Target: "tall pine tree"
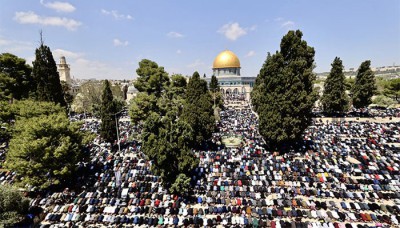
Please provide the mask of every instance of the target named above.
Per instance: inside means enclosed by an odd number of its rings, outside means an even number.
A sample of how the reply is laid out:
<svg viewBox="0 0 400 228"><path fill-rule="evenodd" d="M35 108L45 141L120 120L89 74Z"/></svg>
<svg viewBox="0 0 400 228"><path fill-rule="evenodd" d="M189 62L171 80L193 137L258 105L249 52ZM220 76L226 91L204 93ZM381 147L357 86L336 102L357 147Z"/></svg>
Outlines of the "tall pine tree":
<svg viewBox="0 0 400 228"><path fill-rule="evenodd" d="M348 110L348 101L349 103L348 97L346 93L345 82L345 76L343 72L343 66L342 62L339 57L336 57L331 65L332 67L331 71L326 80L324 86L324 91L323 95L321 99L322 106L324 111L330 114L336 113L337 112L342 113Z"/></svg>
<svg viewBox="0 0 400 228"><path fill-rule="evenodd" d="M312 109L317 98L317 94L313 89L313 82L315 79L315 75L312 71L314 66L314 58L315 52L313 48L307 45L306 41L302 40L302 32L298 30L296 31L289 31L282 39L280 47L280 52L277 52L266 60L257 78L257 85L256 90L252 95L252 102L256 104L255 110L259 113L260 132L270 147L277 148L282 148L281 146L294 143L301 139L304 131L309 125L312 119Z"/></svg>
<svg viewBox="0 0 400 228"><path fill-rule="evenodd" d="M218 92L220 88L218 82L218 80L214 74L211 78L210 85L209 84L210 91L214 92Z"/></svg>
<svg viewBox="0 0 400 228"><path fill-rule="evenodd" d="M46 101L53 102L60 105L65 107L66 103L64 99L64 95L56 65L51 51L49 47L43 44L43 41L41 41L40 47L36 49L35 53L36 57L34 62L33 60L33 76L36 86L36 92L35 96L38 101Z"/></svg>
<svg viewBox="0 0 400 228"><path fill-rule="evenodd" d="M253 89L251 92L251 103L255 112L259 112L258 108L262 105L264 97L264 93L267 91L265 89L264 76L260 76L260 74L259 74L256 79L255 82ZM268 51L266 59L263 65L263 67L260 71L260 73L263 72L263 75L267 74L265 72L264 73L266 64L269 63L269 62L271 58L271 55Z"/></svg>
<svg viewBox="0 0 400 228"><path fill-rule="evenodd" d="M353 106L356 108L362 108L366 107L372 103L372 97L377 88L375 82L375 77L373 72L370 67L371 62L368 60L362 63L358 69L358 70L355 82L352 88L352 98Z"/></svg>
<svg viewBox="0 0 400 228"><path fill-rule="evenodd" d="M194 131L195 135L195 139L198 144L200 144L204 141L210 138L215 128L215 119L212 104L213 106L212 98L207 88L207 83L205 80L201 79L199 74L196 71L190 79L188 84L185 98L186 102L184 107L182 116L183 120L187 122L191 126Z"/></svg>
<svg viewBox="0 0 400 228"><path fill-rule="evenodd" d="M115 105L113 101L113 95L111 89L110 84L108 80L105 80L103 90L101 104L101 120L100 135L106 142L110 142L110 143L114 142L117 138L116 120L117 116L117 111Z"/></svg>

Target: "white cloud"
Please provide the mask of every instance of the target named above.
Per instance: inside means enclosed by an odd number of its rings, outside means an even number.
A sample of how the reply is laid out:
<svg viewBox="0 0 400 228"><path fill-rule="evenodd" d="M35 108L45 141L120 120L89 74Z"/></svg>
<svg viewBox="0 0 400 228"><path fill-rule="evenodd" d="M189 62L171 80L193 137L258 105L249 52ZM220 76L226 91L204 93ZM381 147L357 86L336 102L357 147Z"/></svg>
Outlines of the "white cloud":
<svg viewBox="0 0 400 228"><path fill-rule="evenodd" d="M56 60L62 56L66 57L66 59L70 59L68 58L75 59L80 58L84 56L84 53L74 52L62 49L56 49L52 51L53 55L53 56Z"/></svg>
<svg viewBox="0 0 400 228"><path fill-rule="evenodd" d="M228 39L234 41L238 39L238 38L247 34L247 32L245 28L240 27L239 23L235 22L236 23L229 23L222 26L217 32L222 34Z"/></svg>
<svg viewBox="0 0 400 228"><path fill-rule="evenodd" d="M181 38L184 36L182 34L177 32L172 31L168 33L167 32L167 36L171 38Z"/></svg>
<svg viewBox="0 0 400 228"><path fill-rule="evenodd" d="M0 38L0 46L5 46L11 44L12 41L11 40L7 40L2 38Z"/></svg>
<svg viewBox="0 0 400 228"><path fill-rule="evenodd" d="M179 48L176 52L177 54L181 54L182 52Z"/></svg>
<svg viewBox="0 0 400 228"><path fill-rule="evenodd" d="M127 41L122 41L116 38L112 40L114 41L113 42L114 46L126 46L130 43Z"/></svg>
<svg viewBox="0 0 400 228"><path fill-rule="evenodd" d="M102 13L105 15L110 15L114 17L114 18L118 20L119 19L124 19L131 20L134 18L130 15L128 14L126 15L117 13L119 12L115 10L108 11L104 9L102 9L101 12Z"/></svg>
<svg viewBox="0 0 400 228"><path fill-rule="evenodd" d="M198 67L204 65L204 64L201 60L197 59L196 61L192 63L187 65L188 68L193 68Z"/></svg>
<svg viewBox="0 0 400 228"><path fill-rule="evenodd" d="M256 54L254 50L252 50L248 52L245 57L250 57L255 55Z"/></svg>
<svg viewBox="0 0 400 228"><path fill-rule="evenodd" d="M1 37L0 38L0 45L2 52L7 52L17 54L19 54L26 51L30 51L33 52L35 48L33 44L34 43L29 42L14 40L9 40L5 38Z"/></svg>
<svg viewBox="0 0 400 228"><path fill-rule="evenodd" d="M281 27L289 27L294 26L295 23L292 21L289 20L284 22L281 24Z"/></svg>
<svg viewBox="0 0 400 228"><path fill-rule="evenodd" d="M252 26L247 30L251 31L255 31L257 29L257 25L254 25Z"/></svg>
<svg viewBox="0 0 400 228"><path fill-rule="evenodd" d="M69 30L75 30L82 24L81 22L63 17L49 17L37 15L37 14L31 11L27 11L29 12L16 12L14 18L18 23L23 24L38 24L48 26L46 25L55 26L59 26L67 28Z"/></svg>
<svg viewBox="0 0 400 228"><path fill-rule="evenodd" d="M51 9L56 10L58 12L64 12L69 13L75 11L76 9L73 5L67 2L62 2L58 1L50 2L45 3L44 0L40 0L40 3L44 6Z"/></svg>
<svg viewBox="0 0 400 228"><path fill-rule="evenodd" d="M113 65L100 61L93 59L87 57L86 53L76 52L58 48L53 51L53 55L57 63L61 56L65 56L67 62L70 66L72 76L77 78L84 79L94 78L101 79L108 79L115 78L113 79L124 78L132 78L133 76L134 68L130 66Z"/></svg>
<svg viewBox="0 0 400 228"><path fill-rule="evenodd" d="M273 20L278 22L281 21L282 21L285 19L281 17L278 17Z"/></svg>

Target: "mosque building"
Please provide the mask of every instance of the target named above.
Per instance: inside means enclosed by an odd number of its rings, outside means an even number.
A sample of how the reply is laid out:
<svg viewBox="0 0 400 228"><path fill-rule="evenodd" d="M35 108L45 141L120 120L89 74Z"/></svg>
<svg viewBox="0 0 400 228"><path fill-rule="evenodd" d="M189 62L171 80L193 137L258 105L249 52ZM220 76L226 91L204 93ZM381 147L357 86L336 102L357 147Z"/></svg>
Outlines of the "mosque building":
<svg viewBox="0 0 400 228"><path fill-rule="evenodd" d="M219 85L222 93L227 96L234 95L242 95L246 100L250 101L250 92L252 91L255 81L256 77L244 77L240 75L241 67L239 59L233 52L228 50L225 50L218 54L213 63L213 74L218 80ZM207 81L210 82L211 78L207 78Z"/></svg>
<svg viewBox="0 0 400 228"><path fill-rule="evenodd" d="M218 54L213 63L213 75L217 77L220 88L221 93L225 96L241 96L248 101L250 101L250 94L252 90L255 83L256 77L245 77L240 74L241 69L240 60L233 52L228 50L225 50ZM129 85L127 93L127 101L135 97L138 92L136 88L132 85ZM209 84L211 80L211 77L210 77L204 79L206 79Z"/></svg>

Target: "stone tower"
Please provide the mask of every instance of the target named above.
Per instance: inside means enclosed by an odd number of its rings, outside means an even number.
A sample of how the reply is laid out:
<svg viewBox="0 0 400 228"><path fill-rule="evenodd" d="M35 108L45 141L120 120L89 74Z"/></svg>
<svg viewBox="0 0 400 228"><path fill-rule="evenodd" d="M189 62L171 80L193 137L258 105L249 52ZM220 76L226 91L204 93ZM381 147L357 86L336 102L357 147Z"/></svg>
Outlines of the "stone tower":
<svg viewBox="0 0 400 228"><path fill-rule="evenodd" d="M71 85L70 68L68 64L67 65L66 60L64 56L63 55L60 59L60 63L58 64L57 65L58 70L60 79L60 81L64 81L68 84Z"/></svg>

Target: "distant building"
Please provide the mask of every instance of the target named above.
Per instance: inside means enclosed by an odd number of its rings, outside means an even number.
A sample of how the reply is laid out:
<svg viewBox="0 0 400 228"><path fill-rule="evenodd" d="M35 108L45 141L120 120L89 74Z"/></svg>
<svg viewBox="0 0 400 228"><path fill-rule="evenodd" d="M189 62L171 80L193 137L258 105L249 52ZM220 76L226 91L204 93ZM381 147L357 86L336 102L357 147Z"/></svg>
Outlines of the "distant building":
<svg viewBox="0 0 400 228"><path fill-rule="evenodd" d="M79 87L71 78L70 72L70 68L69 64L66 63L66 59L63 55L62 57L61 55L59 64L57 64L57 70L59 74L60 80L66 82L70 89L71 94L74 96L78 93Z"/></svg>
<svg viewBox="0 0 400 228"><path fill-rule="evenodd" d="M241 95L245 96L245 99L249 101L250 99L250 92L252 91L255 81L256 77L241 77L240 72L241 68L239 59L232 51L226 50L217 55L213 63L213 75L217 77L219 83L220 89L223 95ZM211 78L207 78L208 84L211 80Z"/></svg>
<svg viewBox="0 0 400 228"><path fill-rule="evenodd" d="M130 85L128 88L126 96L126 102L129 103L132 98L136 97L136 96L138 92L138 90L133 86L135 85Z"/></svg>
<svg viewBox="0 0 400 228"><path fill-rule="evenodd" d="M69 85L71 85L72 81L70 75L70 68L68 64L67 65L66 60L64 56L63 55L60 59L60 63L58 64L57 65L57 69L59 73L60 81L64 81Z"/></svg>

